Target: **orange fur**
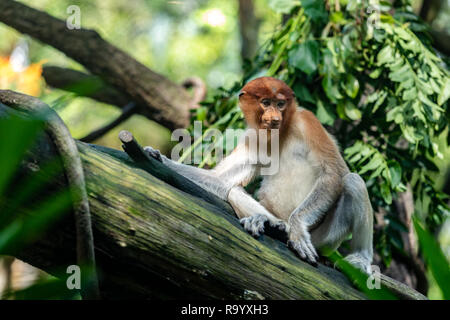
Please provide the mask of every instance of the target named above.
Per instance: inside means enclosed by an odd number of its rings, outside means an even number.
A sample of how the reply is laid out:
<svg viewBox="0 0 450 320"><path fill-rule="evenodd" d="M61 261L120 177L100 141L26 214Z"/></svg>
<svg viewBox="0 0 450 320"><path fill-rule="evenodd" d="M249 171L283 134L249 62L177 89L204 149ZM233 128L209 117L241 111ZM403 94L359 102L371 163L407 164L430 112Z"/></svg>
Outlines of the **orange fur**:
<svg viewBox="0 0 450 320"><path fill-rule="evenodd" d="M283 81L270 77L262 77L253 80L248 83L242 88L240 98L240 106L246 119L248 125L253 128L262 128L263 117L270 119L276 116L281 117L281 124L280 129L281 131L289 126L290 118L295 111L295 97L293 92ZM274 108L265 109L261 106L260 101L262 98L277 99L281 99L286 100L286 106L282 112Z"/></svg>
<svg viewBox="0 0 450 320"><path fill-rule="evenodd" d="M252 80L243 87L239 98L241 107L249 127L257 129L264 129L264 123L276 117L281 119L280 132L280 148L282 148L285 141L292 133L305 142L316 156L319 163L323 168L330 168L333 172L337 173L341 176L348 173L348 168L343 159L335 142L312 112L304 109L298 111L294 93L283 81L270 77L263 77ZM286 107L282 110L272 107L263 107L260 100L267 99L282 99L286 101Z"/></svg>

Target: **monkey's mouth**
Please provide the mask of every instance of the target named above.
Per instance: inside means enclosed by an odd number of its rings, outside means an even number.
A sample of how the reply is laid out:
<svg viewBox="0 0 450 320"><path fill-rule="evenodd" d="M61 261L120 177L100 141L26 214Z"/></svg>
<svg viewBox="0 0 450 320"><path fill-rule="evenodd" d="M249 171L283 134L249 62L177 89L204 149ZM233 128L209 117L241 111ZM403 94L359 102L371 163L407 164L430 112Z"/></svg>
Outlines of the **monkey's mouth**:
<svg viewBox="0 0 450 320"><path fill-rule="evenodd" d="M264 123L263 125L262 123L262 129L270 130L274 129L272 130L278 129L280 128L280 124L268 124Z"/></svg>

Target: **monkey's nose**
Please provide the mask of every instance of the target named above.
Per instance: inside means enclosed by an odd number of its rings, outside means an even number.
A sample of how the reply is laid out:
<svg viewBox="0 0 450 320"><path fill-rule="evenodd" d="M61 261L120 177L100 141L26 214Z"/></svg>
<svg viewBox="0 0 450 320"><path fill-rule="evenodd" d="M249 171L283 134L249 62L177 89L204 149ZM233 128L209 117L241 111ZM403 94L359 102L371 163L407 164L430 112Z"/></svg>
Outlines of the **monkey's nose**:
<svg viewBox="0 0 450 320"><path fill-rule="evenodd" d="M278 126L279 126L280 122L280 118L272 118L271 123L270 122L271 126L275 127Z"/></svg>

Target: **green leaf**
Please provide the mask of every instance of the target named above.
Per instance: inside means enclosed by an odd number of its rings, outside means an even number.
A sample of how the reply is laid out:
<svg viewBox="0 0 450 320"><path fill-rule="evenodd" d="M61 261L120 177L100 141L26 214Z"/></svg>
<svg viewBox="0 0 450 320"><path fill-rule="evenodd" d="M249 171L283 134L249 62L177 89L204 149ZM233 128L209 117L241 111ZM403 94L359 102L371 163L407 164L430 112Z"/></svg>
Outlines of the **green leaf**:
<svg viewBox="0 0 450 320"><path fill-rule="evenodd" d="M378 53L377 58L378 65L382 65L387 63L389 62L393 62L394 60L394 52L390 45L387 45Z"/></svg>
<svg viewBox="0 0 450 320"><path fill-rule="evenodd" d="M52 195L37 205L33 210L33 214L23 217L19 217L0 231L0 252L17 252L24 246L39 238L43 233L47 229L63 216L71 206L71 199L69 189L65 189Z"/></svg>
<svg viewBox="0 0 450 320"><path fill-rule="evenodd" d="M360 110L350 101L345 102L347 103L343 103L345 106L345 112L346 116L352 120L357 120L361 119L362 115Z"/></svg>
<svg viewBox="0 0 450 320"><path fill-rule="evenodd" d="M68 289L65 279L67 275L61 275L61 279L52 278L45 280L40 280L28 287L10 292L6 293L5 298L9 299L18 300L77 300L82 299L80 295L79 290L72 290Z"/></svg>
<svg viewBox="0 0 450 320"><path fill-rule="evenodd" d="M339 91L338 85L333 82L331 77L327 75L325 75L322 80L322 86L327 96L332 102L336 103L338 99L342 99L343 97ZM341 113L340 115L341 119L345 117L341 117ZM344 111L343 107L342 109L341 107L342 111Z"/></svg>
<svg viewBox="0 0 450 320"><path fill-rule="evenodd" d="M417 91L415 87L413 87L404 91L403 92L403 96L402 96L404 100L411 100L416 99L417 95Z"/></svg>
<svg viewBox="0 0 450 320"><path fill-rule="evenodd" d="M444 110L435 103L430 100L427 96L420 91L418 93L419 100L426 104L432 108L434 108L439 111L444 112Z"/></svg>
<svg viewBox="0 0 450 320"><path fill-rule="evenodd" d="M415 144L418 140L415 134L415 130L414 127L410 127L412 126L402 124L403 121L398 121L400 122L395 121L397 122L395 123L399 123L403 134L406 139L410 142Z"/></svg>
<svg viewBox="0 0 450 320"><path fill-rule="evenodd" d="M391 177L391 182L392 188L395 188L401 181L402 173L402 169L400 165L397 161L392 160L392 161L389 162L389 169Z"/></svg>
<svg viewBox="0 0 450 320"><path fill-rule="evenodd" d="M318 100L317 103L317 110L316 115L320 122L327 125L331 125L334 123L335 117L334 113L328 108L324 106L324 103L320 100Z"/></svg>
<svg viewBox="0 0 450 320"><path fill-rule="evenodd" d="M392 195L388 184L387 183L383 183L382 185L381 183L380 190L381 194L385 202L389 205L392 203Z"/></svg>
<svg viewBox="0 0 450 320"><path fill-rule="evenodd" d="M428 267L431 271L436 282L443 294L443 298L446 300L450 300L450 266L440 246L430 233L423 228L419 223L416 217L413 217L413 221L416 232L418 236L419 241L422 253L425 258Z"/></svg>
<svg viewBox="0 0 450 320"><path fill-rule="evenodd" d="M8 118L4 118L0 119L0 136L8 138L4 139L0 145L0 166L1 170L0 179L0 195L2 194L4 189L12 177L24 156L26 151L35 140L37 136L44 128L44 122L38 119L27 119L21 118L15 115L12 115Z"/></svg>
<svg viewBox="0 0 450 320"><path fill-rule="evenodd" d="M312 40L308 40L304 42L293 47L289 52L288 56L289 64L304 72L309 75L317 70L319 62L319 45L317 41Z"/></svg>
<svg viewBox="0 0 450 320"><path fill-rule="evenodd" d="M371 159L368 164L365 165L359 172L361 175L369 171L374 170L383 164L383 160L381 157L377 156Z"/></svg>
<svg viewBox="0 0 450 320"><path fill-rule="evenodd" d="M382 71L382 69L380 68L378 68L376 69L369 74L369 77L373 79L377 79L381 73Z"/></svg>
<svg viewBox="0 0 450 320"><path fill-rule="evenodd" d="M300 5L300 1L298 0L269 0L268 4L271 9L278 13L287 14L289 14L293 8Z"/></svg>
<svg viewBox="0 0 450 320"><path fill-rule="evenodd" d="M207 113L207 108L205 107L200 107L196 109L196 117L198 121L202 121L206 119Z"/></svg>
<svg viewBox="0 0 450 320"><path fill-rule="evenodd" d="M346 276L356 287L367 295L370 299L377 300L398 300L396 296L387 288L383 285L378 289L374 290L369 288L368 284L371 279L369 279L369 275L363 272L348 262L336 251L335 251L329 255L330 260L338 266Z"/></svg>
<svg viewBox="0 0 450 320"><path fill-rule="evenodd" d="M381 90L380 95L375 104L372 110L372 113L375 113L385 100L388 94L387 92Z"/></svg>
<svg viewBox="0 0 450 320"><path fill-rule="evenodd" d="M348 74L346 78L346 80L345 85L342 85L347 95L351 98L355 98L357 95L360 87L358 79L351 74Z"/></svg>
<svg viewBox="0 0 450 320"><path fill-rule="evenodd" d="M397 82L401 82L405 81L409 78L414 76L408 64L404 64L404 65L394 71L389 74L389 78L393 81Z"/></svg>
<svg viewBox="0 0 450 320"><path fill-rule="evenodd" d="M310 93L306 86L304 85L299 81L297 81L294 86L293 89L298 100L311 103L316 104L316 100L314 98Z"/></svg>
<svg viewBox="0 0 450 320"><path fill-rule="evenodd" d="M328 15L327 10L326 10L324 1L310 0L301 0L301 4L305 11L306 15L310 18L315 22L325 22L324 25L328 17Z"/></svg>
<svg viewBox="0 0 450 320"><path fill-rule="evenodd" d="M344 17L343 13L340 11L336 12L333 12L330 17L330 21L331 21L337 24L342 24L346 23L347 20Z"/></svg>

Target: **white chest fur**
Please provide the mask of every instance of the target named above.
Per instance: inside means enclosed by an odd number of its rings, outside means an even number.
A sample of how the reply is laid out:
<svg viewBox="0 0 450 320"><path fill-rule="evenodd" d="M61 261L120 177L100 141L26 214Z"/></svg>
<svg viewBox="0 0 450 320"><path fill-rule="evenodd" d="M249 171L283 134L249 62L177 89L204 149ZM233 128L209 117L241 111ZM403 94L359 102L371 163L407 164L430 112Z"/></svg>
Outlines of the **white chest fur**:
<svg viewBox="0 0 450 320"><path fill-rule="evenodd" d="M301 140L295 139L287 141L280 155L278 172L272 175L264 176L258 195L258 199L263 206L272 213L279 218L287 221L293 210L298 207L310 192L313 187L317 177L317 171L312 164L313 156Z"/></svg>

